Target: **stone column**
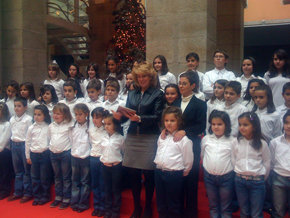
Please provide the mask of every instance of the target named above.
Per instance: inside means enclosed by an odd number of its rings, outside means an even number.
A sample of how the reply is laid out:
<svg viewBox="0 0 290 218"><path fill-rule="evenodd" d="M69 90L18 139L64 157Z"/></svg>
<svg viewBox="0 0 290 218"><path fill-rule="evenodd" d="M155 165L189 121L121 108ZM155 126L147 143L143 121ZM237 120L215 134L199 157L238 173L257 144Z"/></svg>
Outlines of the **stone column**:
<svg viewBox="0 0 290 218"><path fill-rule="evenodd" d="M47 72L47 44L46 21L47 6L46 1L32 0L2 0L2 43L2 47L1 51L2 55L2 72L1 70L3 84L8 82L6 81L13 79L21 83L27 81L33 82L37 91L41 82L46 78Z"/></svg>
<svg viewBox="0 0 290 218"><path fill-rule="evenodd" d="M146 55L148 61L152 62L154 57L160 54L166 56L170 71L176 75L186 70L186 63L185 56L190 52L195 52L199 54L200 58L200 63L199 70L204 72L213 66L209 66L212 62L212 54L216 47L216 10L217 5L216 1L208 0L151 0L146 2L147 6L146 15Z"/></svg>
<svg viewBox="0 0 290 218"><path fill-rule="evenodd" d="M244 37L244 14L245 0L218 0L217 3L217 48L221 48L227 51L230 57L227 67L230 71L231 70L237 74L241 73L240 72L241 61L243 57Z"/></svg>

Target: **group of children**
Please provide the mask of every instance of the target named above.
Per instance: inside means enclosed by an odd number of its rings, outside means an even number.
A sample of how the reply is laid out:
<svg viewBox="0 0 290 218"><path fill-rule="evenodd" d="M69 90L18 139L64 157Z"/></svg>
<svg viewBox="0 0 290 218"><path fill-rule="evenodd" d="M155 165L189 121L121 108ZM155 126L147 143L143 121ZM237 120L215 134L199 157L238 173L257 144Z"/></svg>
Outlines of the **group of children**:
<svg viewBox="0 0 290 218"><path fill-rule="evenodd" d="M7 201L19 199L23 203L33 199L32 205L43 205L50 201L50 188L54 177L55 191L55 199L49 206L64 209L70 206L74 210L80 212L89 209L89 196L92 189L94 202L93 216L119 217L121 204L122 154L127 129L130 121L120 124L117 117L118 106L125 106L128 92L136 88L131 72L125 75L118 70L119 60L115 57L109 56L106 61L108 77L103 81L100 77L97 64L90 64L87 68L87 78L84 80L77 64L71 64L68 69L69 74L66 82L59 78L59 67L55 64L49 65L48 76L40 90L40 97L36 99L32 82L26 82L19 85L13 80L6 87L6 96L0 104L0 200L10 196L11 187L12 163L15 175L14 192ZM266 194L272 196L274 218L284 216L289 205L290 171L290 98L290 72L289 59L286 52L280 49L275 52L265 79L255 76L255 60L251 57L243 59L242 68L243 76L236 78L234 73L225 69L228 59L226 52L217 49L213 56L215 69L204 74L198 71L199 57L194 51L186 56L188 72L198 75L193 92L196 97L207 102L207 128L201 144L201 159L203 164L205 184L209 201L211 217L232 217L232 206L236 193L242 216L262 217L263 205ZM160 217L172 216L177 217L181 215L183 177L191 171L193 160L192 141L185 136L177 142L173 137L176 132L182 129L182 109L172 106L176 100L182 98L178 88L183 86L168 69L165 57L160 54L153 59L153 66L157 73L160 87L164 92L164 110L162 116L162 125L168 134L158 139L156 156L154 160L156 167L155 176L157 204Z"/></svg>

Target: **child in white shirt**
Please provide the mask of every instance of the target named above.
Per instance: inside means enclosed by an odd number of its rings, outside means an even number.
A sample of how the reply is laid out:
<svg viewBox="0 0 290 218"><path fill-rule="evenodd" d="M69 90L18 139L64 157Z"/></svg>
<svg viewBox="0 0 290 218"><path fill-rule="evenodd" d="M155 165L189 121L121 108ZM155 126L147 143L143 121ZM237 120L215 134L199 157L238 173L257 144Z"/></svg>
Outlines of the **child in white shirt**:
<svg viewBox="0 0 290 218"><path fill-rule="evenodd" d="M11 146L12 158L15 175L14 191L13 195L8 198L8 201L16 200L22 197L20 202L24 203L32 199L32 190L30 170L30 165L26 164L25 150L25 146L26 134L29 127L32 123L32 117L26 114L27 106L27 100L23 97L17 97L14 101L14 105L15 115L10 119L11 131L12 132L11 137Z"/></svg>
<svg viewBox="0 0 290 218"><path fill-rule="evenodd" d="M254 100L254 96L255 88L262 85L265 85L264 81L259 79L253 79L248 82L248 85L243 97L243 102L242 100L241 104L248 108L249 111L252 111L254 107L255 103Z"/></svg>
<svg viewBox="0 0 290 218"><path fill-rule="evenodd" d="M54 88L52 85L43 85L40 89L41 103L45 105L48 108L50 117L52 118L53 112L53 108L58 102L58 97Z"/></svg>
<svg viewBox="0 0 290 218"><path fill-rule="evenodd" d="M86 87L86 89L88 97L85 101L90 111L90 112L97 107L98 107L102 106L103 102L101 101L99 97L101 92L102 85L100 81L100 80L97 79L95 78L90 80Z"/></svg>
<svg viewBox="0 0 290 218"><path fill-rule="evenodd" d="M289 109L290 111L290 82L289 82L285 84L284 85L282 91L282 95L284 99L284 104L283 104L276 108L278 114L279 114L282 125L283 125L283 117L286 113Z"/></svg>
<svg viewBox="0 0 290 218"><path fill-rule="evenodd" d="M34 109L34 119L35 123L31 125L28 129L26 137L25 150L26 157L27 163L31 165L32 190L34 198L32 205L34 206L39 205L43 205L50 201L50 160L48 132L48 127L51 121L48 109L45 105L37 105Z"/></svg>
<svg viewBox="0 0 290 218"><path fill-rule="evenodd" d="M174 134L181 128L182 120L182 112L180 108L172 106L168 106L163 112L162 118L167 134L163 140L161 135L157 141L158 146L154 162L156 164L155 179L157 203L158 212L160 217L181 217L181 213L183 205L182 195L183 187L183 177L188 175L192 167L193 159L192 141L185 135L180 141L176 142L173 140Z"/></svg>
<svg viewBox="0 0 290 218"><path fill-rule="evenodd" d="M45 85L52 85L55 89L55 91L59 101L62 100L63 100L64 96L63 87L64 82L63 80L59 78L60 70L58 65L54 63L50 64L49 63L48 70L48 80L47 78L44 82Z"/></svg>
<svg viewBox="0 0 290 218"><path fill-rule="evenodd" d="M88 132L89 126L89 109L86 104L81 103L75 105L74 110L76 121L70 132L71 145L72 167L72 184L71 207L74 211L83 212L89 208L90 183L90 158L89 160L91 146L89 140L89 136Z"/></svg>
<svg viewBox="0 0 290 218"><path fill-rule="evenodd" d="M121 188L122 166L122 162L123 158L122 155L122 151L124 143L124 138L121 134L121 127L119 121L114 118L112 114L107 113L104 117L104 126L106 133L102 140L101 145L102 151L101 149L102 154L99 160L103 163L102 170L103 168L103 173L105 192L105 217L120 217L121 199Z"/></svg>
<svg viewBox="0 0 290 218"><path fill-rule="evenodd" d="M26 98L27 100L27 109L26 113L30 116L33 117L34 111L34 107L39 104L35 99L35 93L33 84L30 82L25 82L20 85L20 96Z"/></svg>
<svg viewBox="0 0 290 218"><path fill-rule="evenodd" d="M7 106L9 110L10 116L11 116L15 115L14 106L14 101L15 99L18 95L19 89L19 85L17 81L12 80L7 84L6 93L6 97L0 101L4 102Z"/></svg>

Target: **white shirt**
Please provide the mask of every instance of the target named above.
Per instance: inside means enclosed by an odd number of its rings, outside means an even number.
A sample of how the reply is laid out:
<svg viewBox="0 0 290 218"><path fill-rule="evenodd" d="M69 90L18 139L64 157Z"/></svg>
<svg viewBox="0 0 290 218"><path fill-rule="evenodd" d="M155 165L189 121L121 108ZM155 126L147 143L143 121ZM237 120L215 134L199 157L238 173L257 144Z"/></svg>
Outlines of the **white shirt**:
<svg viewBox="0 0 290 218"><path fill-rule="evenodd" d="M211 100L208 100L207 103L207 115L206 130L207 135L208 133L208 129L210 125L209 121L209 117L212 111L216 109L217 107L221 107L224 103L224 99L220 100L219 99L215 99L212 103Z"/></svg>
<svg viewBox="0 0 290 218"><path fill-rule="evenodd" d="M103 102L102 107L107 110L111 113L111 109L112 110L116 112L119 106L125 106L126 102L124 102L121 100L119 100L118 98L113 102L108 101L110 100L105 100L107 101Z"/></svg>
<svg viewBox="0 0 290 218"><path fill-rule="evenodd" d="M4 102L7 106L11 117L12 116L15 115L14 106L14 100L17 98L15 97L11 98L7 98L5 102L5 99L0 100L0 102Z"/></svg>
<svg viewBox="0 0 290 218"><path fill-rule="evenodd" d="M205 101L205 96L203 92L200 91L197 93L194 92L194 94L196 97L197 98L203 101Z"/></svg>
<svg viewBox="0 0 290 218"><path fill-rule="evenodd" d="M87 158L90 154L90 150L91 146L89 141L89 137L88 130L87 122L83 123L82 125L78 123L75 124L75 127L72 128L70 134L71 144L72 142L71 151L71 155L74 157L83 159Z"/></svg>
<svg viewBox="0 0 290 218"><path fill-rule="evenodd" d="M247 110L251 112L252 111L255 104L255 103L252 98L250 101L244 100L240 103L249 109Z"/></svg>
<svg viewBox="0 0 290 218"><path fill-rule="evenodd" d="M20 117L19 117L16 115L14 115L10 120L12 136L11 134L11 140L15 142L24 142L26 139L26 134L29 127L32 123L32 117L25 113Z"/></svg>
<svg viewBox="0 0 290 218"><path fill-rule="evenodd" d="M156 167L163 170L176 171L182 170L184 171L184 175L188 175L188 174L192 167L193 161L194 160L192 147L194 146L191 140L189 140L187 136L185 136L179 141L174 143L173 136L174 135L168 134L164 140L159 136L157 144L158 145L156 155L154 161L154 163L158 166Z"/></svg>
<svg viewBox="0 0 290 218"><path fill-rule="evenodd" d="M206 170L209 173L213 175L224 175L234 170L232 165L231 158L232 149L235 139L233 136L227 137L223 136L219 138L216 137L215 134L210 134L212 135L207 135L202 139L201 144L201 158L203 161L203 166Z"/></svg>
<svg viewBox="0 0 290 218"><path fill-rule="evenodd" d="M71 149L71 142L69 136L70 129L71 129L74 124L72 123L74 122L69 122L63 121L62 123L58 124L55 122L51 123L49 126L48 135L50 139L49 148L53 153L60 153L67 150Z"/></svg>
<svg viewBox="0 0 290 218"><path fill-rule="evenodd" d="M55 104L51 102L52 103L47 104L43 103L43 105L44 105L48 108L50 117L51 117L52 120L53 118L53 109L55 105Z"/></svg>
<svg viewBox="0 0 290 218"><path fill-rule="evenodd" d="M225 68L221 70L219 70L216 68L212 70L205 73L203 79L203 91L206 96L206 99L210 99L213 94L213 86L216 81L220 79L224 79L229 81L236 80L235 74L231 71L226 70Z"/></svg>
<svg viewBox="0 0 290 218"><path fill-rule="evenodd" d="M34 107L40 104L35 100L31 101L27 100L27 109L26 113L32 117L34 116Z"/></svg>
<svg viewBox="0 0 290 218"><path fill-rule="evenodd" d="M267 144L264 140L260 140L262 141L262 146L259 151L257 151L249 144L253 142L251 141L253 140L246 140L245 138L241 138L239 142L236 138L233 145L232 154L232 162L234 167L234 171L239 174L251 176L258 176L265 175L265 178L267 178L269 174L270 170L271 156L270 151Z"/></svg>
<svg viewBox="0 0 290 218"><path fill-rule="evenodd" d="M47 80L46 81L45 79L44 84L52 85L55 88L56 94L58 98L58 102L59 101L64 99L64 94L63 87L64 81L61 79L57 80L53 80L49 79Z"/></svg>
<svg viewBox="0 0 290 218"><path fill-rule="evenodd" d="M164 75L163 75L159 73L158 74L160 85L162 90L164 90L166 85L171 84L176 84L176 79L175 75L171 74L173 73L168 72Z"/></svg>
<svg viewBox="0 0 290 218"><path fill-rule="evenodd" d="M36 153L41 153L47 150L48 150L49 146L48 129L48 124L44 122L39 123L35 122L35 123L31 125L28 129L25 144L25 151L26 159L30 159L30 151Z"/></svg>
<svg viewBox="0 0 290 218"><path fill-rule="evenodd" d="M88 95L87 90L87 86L90 81L90 79L88 78L86 79L82 82L83 86L82 86L84 90L82 90L83 92L84 98L89 98ZM103 95L104 91L104 84L103 80L99 79L98 79L101 83L101 94L99 95Z"/></svg>
<svg viewBox="0 0 290 218"><path fill-rule="evenodd" d="M63 103L67 105L69 108L72 116L75 121L75 119L74 106L79 103L83 103L84 102L84 98L75 98L71 101L66 101L68 100L64 99L60 101L59 102L59 103Z"/></svg>
<svg viewBox="0 0 290 218"><path fill-rule="evenodd" d="M184 112L191 99L194 95L194 92L193 94L186 97L183 97L182 95L181 106L180 107L182 111L182 114Z"/></svg>
<svg viewBox="0 0 290 218"><path fill-rule="evenodd" d="M281 127L283 127L283 118L287 111L290 110L290 108L289 108L284 104L282 105L280 105L280 106L276 108L276 112L279 114L281 122Z"/></svg>
<svg viewBox="0 0 290 218"><path fill-rule="evenodd" d="M96 107L102 107L103 102L99 99L97 101L93 101L89 98L88 97L85 101L85 103L88 107L91 113Z"/></svg>
<svg viewBox="0 0 290 218"><path fill-rule="evenodd" d="M103 139L106 135L107 134L103 126L99 127L99 128L95 126L89 129L89 137L91 145L91 151L90 155L94 157L100 157L102 153L101 142L102 144Z"/></svg>
<svg viewBox="0 0 290 218"><path fill-rule="evenodd" d="M238 119L239 115L240 115L245 112L248 112L248 109L237 101L236 102L229 106L226 106L226 102L223 103L225 104L219 105L216 108L216 109L221 111L225 111L229 115L231 122L231 130L232 128L231 135L233 136L237 136L239 131L238 126Z"/></svg>
<svg viewBox="0 0 290 218"><path fill-rule="evenodd" d="M275 107L277 107L283 104L284 104L284 100L282 96L282 90L285 83L290 82L290 78L284 77L283 78L282 74L278 74L276 77L270 78L269 76L269 72L266 72L264 76L264 79L265 77L267 83L271 89L272 90L274 105L275 103Z"/></svg>
<svg viewBox="0 0 290 218"><path fill-rule="evenodd" d="M282 135L282 128L279 114L276 111L272 113L267 113L267 108L265 108L262 110L260 110L259 107L256 111L256 113L258 116L260 120L262 133L263 136L267 142L268 143L273 139L281 135Z"/></svg>
<svg viewBox="0 0 290 218"><path fill-rule="evenodd" d="M272 160L271 165L272 169L281 176L290 177L290 144L286 139L284 135L282 135L278 137L272 140L271 140L269 148L270 148Z"/></svg>
<svg viewBox="0 0 290 218"><path fill-rule="evenodd" d="M121 162L123 158L122 159L122 154L121 152L124 144L124 140L123 136L118 133L115 132L114 134L110 136L106 133L103 138L101 143L102 153L100 160L103 163L108 164Z"/></svg>
<svg viewBox="0 0 290 218"><path fill-rule="evenodd" d="M258 76L257 78L256 76L252 74L249 78L246 78L244 74L242 75L241 76L236 78L236 81L240 82L242 87L241 94L241 96L243 96L247 88L248 84L249 81L253 79L259 79L265 82L266 84L266 80L263 78Z"/></svg>
<svg viewBox="0 0 290 218"><path fill-rule="evenodd" d="M0 133L1 131L0 138L0 151L1 153L4 149L5 148L9 148L10 146L9 147L9 143L11 136L11 129L10 124L7 120L6 122L0 122Z"/></svg>

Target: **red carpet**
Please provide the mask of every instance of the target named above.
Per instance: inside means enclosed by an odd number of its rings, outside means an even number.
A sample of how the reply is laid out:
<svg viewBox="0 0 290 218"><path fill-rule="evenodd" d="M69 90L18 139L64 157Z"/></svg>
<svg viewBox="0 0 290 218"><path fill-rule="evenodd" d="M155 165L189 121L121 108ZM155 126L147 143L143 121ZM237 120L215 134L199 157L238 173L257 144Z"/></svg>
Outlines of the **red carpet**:
<svg viewBox="0 0 290 218"><path fill-rule="evenodd" d="M22 204L19 203L19 200L12 202L7 202L7 199L5 199L0 201L0 218L43 218L66 217L71 217L69 218L78 217L76 218L85 217L90 217L93 210L92 204L90 209L82 213L78 213L73 211L69 208L65 210L60 210L57 208L50 208L49 205L51 203L41 206L32 206L32 201ZM209 218L209 212L208 201L206 195L206 191L203 182L199 182L199 194L198 192L199 199L199 209L198 213L200 218ZM122 193L122 199L121 218L129 218L133 210L133 203L132 196L130 190L127 190ZM154 217L157 218L158 216L155 199L154 197L153 203ZM142 202L144 206L145 193L143 189L142 194ZM239 217L239 213L235 213L233 217ZM265 214L265 217L271 217L269 216Z"/></svg>

